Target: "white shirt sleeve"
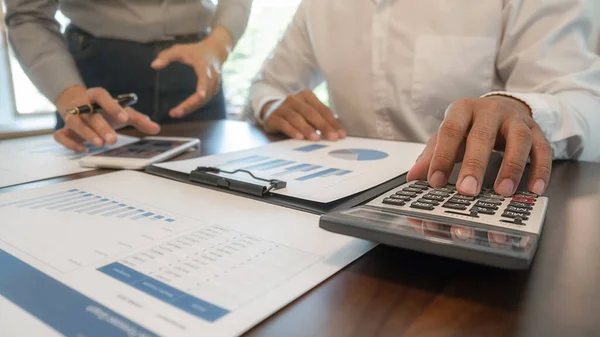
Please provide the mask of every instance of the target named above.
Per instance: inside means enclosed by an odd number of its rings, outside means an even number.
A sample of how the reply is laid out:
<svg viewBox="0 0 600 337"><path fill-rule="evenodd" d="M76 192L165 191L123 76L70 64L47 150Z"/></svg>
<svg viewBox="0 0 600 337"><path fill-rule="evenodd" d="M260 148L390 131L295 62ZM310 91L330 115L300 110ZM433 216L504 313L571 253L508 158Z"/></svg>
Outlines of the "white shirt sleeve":
<svg viewBox="0 0 600 337"><path fill-rule="evenodd" d="M529 105L536 121L552 146L554 159L574 159L596 161L600 159L600 58L591 47L590 40L595 31L592 2L580 0L508 0L503 12L505 28L497 59L497 70L505 85L505 91L487 94L501 94L514 97Z"/></svg>
<svg viewBox="0 0 600 337"><path fill-rule="evenodd" d="M323 82L323 76L314 56L307 21L311 19L307 13L311 1L303 0L300 5L293 19L282 38L264 64L250 87L250 104L253 111L253 117L260 122L260 113L264 105L269 102L283 99L287 96L306 88L313 89Z"/></svg>

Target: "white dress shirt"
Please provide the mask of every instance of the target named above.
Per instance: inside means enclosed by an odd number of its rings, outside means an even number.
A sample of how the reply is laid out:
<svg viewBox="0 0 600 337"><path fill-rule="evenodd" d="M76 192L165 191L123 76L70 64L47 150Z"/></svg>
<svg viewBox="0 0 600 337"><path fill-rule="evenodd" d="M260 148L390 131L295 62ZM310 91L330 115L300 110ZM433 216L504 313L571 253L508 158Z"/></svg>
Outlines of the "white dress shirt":
<svg viewBox="0 0 600 337"><path fill-rule="evenodd" d="M591 41L598 32L591 15L596 0L363 0L304 0L283 37L255 80L250 91L250 106L256 119L267 102L281 99L304 88L314 88L323 81L327 82L332 108L350 135L377 138L425 142L436 133L448 104L462 97L478 97L492 93L509 95L518 98L530 106L534 118L541 127L552 146L555 159L576 158L582 160L598 160L600 156L600 57L591 50Z"/></svg>

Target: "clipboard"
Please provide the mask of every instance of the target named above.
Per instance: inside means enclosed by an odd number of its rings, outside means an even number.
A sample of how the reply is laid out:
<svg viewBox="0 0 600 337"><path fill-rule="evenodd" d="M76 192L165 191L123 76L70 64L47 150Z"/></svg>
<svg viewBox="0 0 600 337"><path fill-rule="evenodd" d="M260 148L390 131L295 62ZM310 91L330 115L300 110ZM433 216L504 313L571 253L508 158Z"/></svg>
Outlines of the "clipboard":
<svg viewBox="0 0 600 337"><path fill-rule="evenodd" d="M365 203L390 190L406 182L407 173L403 174L364 191L356 193L329 203L322 203L271 193L274 190L285 187L285 181L265 178L246 170L226 171L213 167L199 167L188 174L151 165L145 169L147 173L174 180L194 185L261 201L313 214L320 215L331 212L344 210ZM224 172L228 177L219 175Z"/></svg>

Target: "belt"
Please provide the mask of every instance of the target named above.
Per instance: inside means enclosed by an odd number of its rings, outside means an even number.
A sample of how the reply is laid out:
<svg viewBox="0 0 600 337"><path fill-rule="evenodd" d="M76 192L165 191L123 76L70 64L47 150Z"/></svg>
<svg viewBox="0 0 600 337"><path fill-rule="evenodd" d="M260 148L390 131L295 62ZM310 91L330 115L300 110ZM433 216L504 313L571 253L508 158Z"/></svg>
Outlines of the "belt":
<svg viewBox="0 0 600 337"><path fill-rule="evenodd" d="M190 34L167 36L162 37L153 41L144 43L139 44L166 43L170 43L198 41L202 40L208 36L208 30L202 32ZM93 38L99 38L77 26L71 23L66 29L66 32L71 31L80 34L86 35Z"/></svg>

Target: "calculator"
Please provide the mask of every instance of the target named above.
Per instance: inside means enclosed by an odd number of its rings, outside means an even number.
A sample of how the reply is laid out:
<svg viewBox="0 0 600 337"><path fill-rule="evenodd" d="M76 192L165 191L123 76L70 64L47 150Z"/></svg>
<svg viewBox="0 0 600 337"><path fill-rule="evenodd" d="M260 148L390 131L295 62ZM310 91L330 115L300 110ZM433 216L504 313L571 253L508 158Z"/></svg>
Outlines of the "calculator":
<svg viewBox="0 0 600 337"><path fill-rule="evenodd" d="M440 188L433 188L425 181L414 181L402 185L360 206L323 215L320 219L320 227L331 232L357 237L379 243L422 252L507 269L528 269L535 254L542 229L548 201L546 197L526 192L516 192L513 196L507 197L496 194L492 189L484 189L477 197L460 195L452 183Z"/></svg>

